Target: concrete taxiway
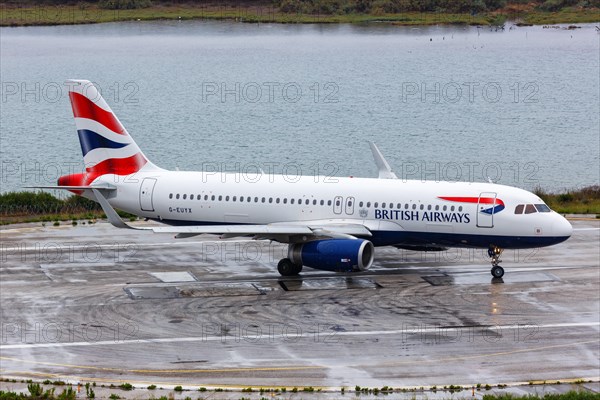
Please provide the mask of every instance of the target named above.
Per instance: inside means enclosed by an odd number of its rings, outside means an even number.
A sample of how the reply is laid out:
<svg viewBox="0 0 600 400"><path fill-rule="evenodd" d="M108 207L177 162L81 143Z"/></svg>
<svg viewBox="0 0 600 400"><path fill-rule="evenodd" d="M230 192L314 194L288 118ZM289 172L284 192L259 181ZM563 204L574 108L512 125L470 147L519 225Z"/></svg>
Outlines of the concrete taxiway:
<svg viewBox="0 0 600 400"><path fill-rule="evenodd" d="M573 220L574 234L567 242L549 248L504 252L503 263L506 273L502 281L492 279L485 250L458 250L424 253L377 247L375 264L370 270L356 274L336 274L306 268L299 278L281 278L276 270L276 262L285 255L286 247L279 244L241 240L217 241L209 236L178 240L169 236L137 231L119 230L105 223L54 226L26 225L2 228L0 376L107 383L128 382L138 386L231 387L363 387L491 384L581 378L598 380L600 365L600 220Z"/></svg>

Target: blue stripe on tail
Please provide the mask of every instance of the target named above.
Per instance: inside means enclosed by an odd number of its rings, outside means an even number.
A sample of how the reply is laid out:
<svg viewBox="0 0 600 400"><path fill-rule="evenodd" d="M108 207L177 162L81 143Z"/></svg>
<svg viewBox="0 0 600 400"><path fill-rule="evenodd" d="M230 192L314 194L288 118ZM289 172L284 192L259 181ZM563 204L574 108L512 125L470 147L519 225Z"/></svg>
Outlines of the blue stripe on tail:
<svg viewBox="0 0 600 400"><path fill-rule="evenodd" d="M89 152L95 149L100 148L105 148L116 149L124 147L130 144L128 143L121 143L115 142L104 137L93 131L85 129L82 129L78 131L79 139L83 155L84 156Z"/></svg>

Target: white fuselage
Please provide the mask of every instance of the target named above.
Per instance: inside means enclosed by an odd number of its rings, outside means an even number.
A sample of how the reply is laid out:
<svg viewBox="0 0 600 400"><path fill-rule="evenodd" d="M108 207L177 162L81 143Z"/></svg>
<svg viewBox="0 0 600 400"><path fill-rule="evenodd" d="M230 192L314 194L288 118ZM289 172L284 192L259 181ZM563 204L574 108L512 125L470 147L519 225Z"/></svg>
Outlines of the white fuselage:
<svg viewBox="0 0 600 400"><path fill-rule="evenodd" d="M552 211L514 214L518 205L544 204L539 197L522 189L489 183L443 182L390 179L350 178L315 176L293 177L267 174L251 175L155 170L147 172L141 171L125 180L114 175L104 175L96 181L116 184L118 190L108 198L113 206L134 214L173 225L184 225L310 223L355 223L364 225L374 234L370 240L376 245L437 245L441 246L523 248L552 245L567 239L572 231L571 225L560 215Z"/></svg>

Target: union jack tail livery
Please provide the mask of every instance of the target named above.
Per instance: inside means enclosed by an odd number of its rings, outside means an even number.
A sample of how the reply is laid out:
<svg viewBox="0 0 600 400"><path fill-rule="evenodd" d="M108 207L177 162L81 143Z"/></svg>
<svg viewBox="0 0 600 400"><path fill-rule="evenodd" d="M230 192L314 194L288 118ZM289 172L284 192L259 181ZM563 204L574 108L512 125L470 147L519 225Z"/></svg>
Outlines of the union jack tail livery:
<svg viewBox="0 0 600 400"><path fill-rule="evenodd" d="M99 177L108 174L120 176L126 176L144 170L158 169L145 156L110 108L94 85L88 80L70 80L66 82L69 91L69 95L85 165L85 173L72 174L60 177L58 183L62 186L84 186L89 185Z"/></svg>

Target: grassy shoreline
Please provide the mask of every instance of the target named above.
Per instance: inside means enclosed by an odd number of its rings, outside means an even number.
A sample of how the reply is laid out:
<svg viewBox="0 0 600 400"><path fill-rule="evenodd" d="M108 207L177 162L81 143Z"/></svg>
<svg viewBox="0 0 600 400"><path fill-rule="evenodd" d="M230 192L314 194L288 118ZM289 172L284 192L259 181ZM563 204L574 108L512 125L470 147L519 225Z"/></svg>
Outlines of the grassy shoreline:
<svg viewBox="0 0 600 400"><path fill-rule="evenodd" d="M99 204L79 196L72 196L65 199L59 199L46 192L10 192L0 195L0 225L34 222L51 223L55 224L60 221L67 221L90 220L90 222L100 219L106 218ZM534 192L545 201L548 206L555 211L562 214L586 214L600 218L600 185L595 185L576 190L567 191L560 193L550 193L540 188L536 188ZM134 215L118 211L122 218L137 219Z"/></svg>
<svg viewBox="0 0 600 400"><path fill-rule="evenodd" d="M157 4L146 8L128 9L105 9L91 3L81 2L75 5L16 5L8 3L0 3L0 27L86 24L131 21L174 20L223 20L252 23L385 23L396 25L479 25L486 26L501 25L507 20L524 25L538 25L592 23L600 22L600 8L569 7L555 12L542 11L533 7L507 7L494 11L478 13L474 15L469 13L431 12L372 13L326 14L284 13L274 4L245 3L241 4Z"/></svg>

